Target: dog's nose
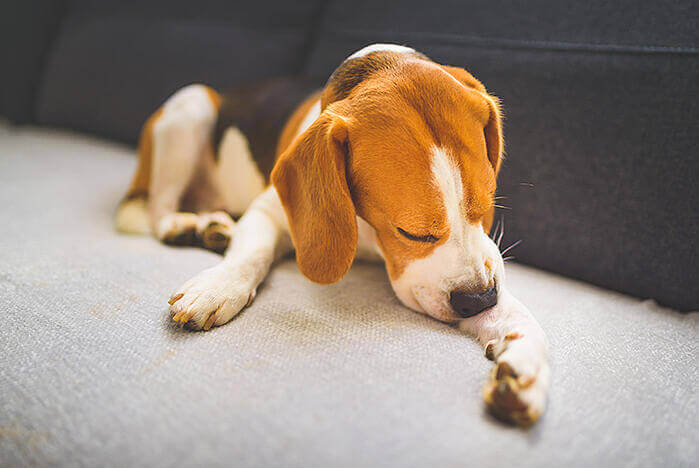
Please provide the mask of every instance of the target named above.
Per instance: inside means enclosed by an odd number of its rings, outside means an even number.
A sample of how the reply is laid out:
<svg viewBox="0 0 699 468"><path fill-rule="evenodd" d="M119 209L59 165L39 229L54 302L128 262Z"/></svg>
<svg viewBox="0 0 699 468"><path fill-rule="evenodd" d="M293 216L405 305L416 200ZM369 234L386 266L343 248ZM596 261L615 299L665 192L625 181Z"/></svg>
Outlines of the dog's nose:
<svg viewBox="0 0 699 468"><path fill-rule="evenodd" d="M486 290L475 294L463 291L455 290L450 293L450 303L454 311L462 317L465 318L476 315L484 310L497 304L497 290L494 285Z"/></svg>

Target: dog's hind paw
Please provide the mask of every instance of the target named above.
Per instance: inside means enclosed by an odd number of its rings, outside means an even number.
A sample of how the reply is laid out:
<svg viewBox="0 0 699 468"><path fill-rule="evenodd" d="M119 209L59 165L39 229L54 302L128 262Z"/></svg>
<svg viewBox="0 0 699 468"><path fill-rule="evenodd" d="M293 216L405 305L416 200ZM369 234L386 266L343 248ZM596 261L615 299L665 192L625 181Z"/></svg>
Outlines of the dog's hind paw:
<svg viewBox="0 0 699 468"><path fill-rule="evenodd" d="M170 313L174 322L193 330L207 330L214 326L224 325L254 300L257 286L253 284L244 276L220 265L201 272L187 282L173 294L169 302Z"/></svg>
<svg viewBox="0 0 699 468"><path fill-rule="evenodd" d="M184 212L176 212L165 215L158 224L156 235L164 244L179 246L199 246L218 253L222 253L227 249L233 234L235 223L227 213L220 211L215 212L206 212L197 214Z"/></svg>
<svg viewBox="0 0 699 468"><path fill-rule="evenodd" d="M202 246L207 249L218 253L222 253L227 249L233 234L235 223L227 213L220 211L215 212L205 213L199 214L199 220L197 226L197 234Z"/></svg>
<svg viewBox="0 0 699 468"><path fill-rule="evenodd" d="M156 231L156 237L166 244L178 246L193 246L197 244L197 225L199 221L199 217L195 213L179 212L175 212L163 216L158 223Z"/></svg>

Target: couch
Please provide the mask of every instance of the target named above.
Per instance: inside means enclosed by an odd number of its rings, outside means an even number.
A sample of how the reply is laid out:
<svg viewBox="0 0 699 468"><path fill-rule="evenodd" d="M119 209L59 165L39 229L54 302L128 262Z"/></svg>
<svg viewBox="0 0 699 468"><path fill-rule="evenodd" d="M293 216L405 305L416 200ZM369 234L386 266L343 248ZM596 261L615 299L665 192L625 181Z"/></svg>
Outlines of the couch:
<svg viewBox="0 0 699 468"><path fill-rule="evenodd" d="M0 77L0 201L5 222L0 255L0 466L695 466L699 460L696 437L698 372L699 310L696 200L699 43L689 1L671 1L639 6L634 2L450 2L298 2L261 1L242 4L221 1L115 2L29 0L10 4L2 22L0 58L7 65ZM535 313L551 342L553 377L548 409L538 424L526 431L498 423L482 408L481 387L491 366L475 343L455 329L405 309L393 295L382 265L357 262L345 279L331 286L314 285L300 274L292 258L281 260L264 283L255 302L231 323L207 333L190 333L170 325L166 299L175 287L220 258L198 249L166 247L151 238L116 235L111 218L136 164L134 145L140 124L161 101L182 85L200 81L219 87L281 74L306 74L322 83L336 64L355 49L378 40L406 43L444 63L465 66L504 102L508 154L498 185L508 208L497 215L505 221L505 245L522 239L506 269L511 290Z"/></svg>

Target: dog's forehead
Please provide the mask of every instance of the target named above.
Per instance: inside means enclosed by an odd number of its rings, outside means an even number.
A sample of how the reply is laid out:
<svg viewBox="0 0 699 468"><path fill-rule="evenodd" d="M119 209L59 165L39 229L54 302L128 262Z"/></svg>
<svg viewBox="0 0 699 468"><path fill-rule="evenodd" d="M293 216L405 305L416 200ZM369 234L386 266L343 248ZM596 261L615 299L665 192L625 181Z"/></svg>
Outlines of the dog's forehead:
<svg viewBox="0 0 699 468"><path fill-rule="evenodd" d="M351 102L352 116L349 133L351 156L349 171L355 190L355 202L370 203L392 218L402 219L411 213L421 227L431 223L444 224L445 203L443 192L435 178L435 154L446 155L450 162L450 177L457 173L464 206L463 215L476 220L487 210L494 189L495 176L489 161L483 130L489 114L488 105L480 93L456 79L439 65L411 49L396 45L378 44L367 47L347 58L329 80L323 98L324 104L346 98ZM439 177L446 176L442 169Z"/></svg>
<svg viewBox="0 0 699 468"><path fill-rule="evenodd" d="M404 132L405 128L392 128L388 127L369 138L362 138L352 150L353 155L350 170L350 177L356 190L357 201L369 204L391 218L393 222L402 222L407 218L413 218L411 222L422 225L440 221L438 214L442 205L438 188L431 175L431 166L430 141L418 141Z"/></svg>
<svg viewBox="0 0 699 468"><path fill-rule="evenodd" d="M445 204L443 192L439 186L446 178L458 185L464 216L477 221L491 206L492 197L495 190L495 173L488 159L481 123L475 122L469 123L465 117L463 126L455 120L438 123L440 116L435 116L429 121L420 113L410 108L397 106L388 113L363 115L359 120L359 126L351 136L352 159L349 169L352 181L362 190L357 193L360 197L368 195L378 198L373 203L381 207L388 215L399 216L403 213L411 213L423 220L419 223L424 226L431 214L443 211ZM440 216L433 216L436 222L440 223Z"/></svg>
<svg viewBox="0 0 699 468"><path fill-rule="evenodd" d="M394 223L405 229L409 227L420 233L445 234L457 219L464 219L470 222L478 223L492 207L495 182L493 171L487 163L474 164L462 161L447 148L434 145L427 151L420 150L412 156L391 157L394 148L383 157L380 152L373 152L376 158L353 166L350 170L355 202L359 210L368 209L377 211ZM407 148L403 145L399 151Z"/></svg>

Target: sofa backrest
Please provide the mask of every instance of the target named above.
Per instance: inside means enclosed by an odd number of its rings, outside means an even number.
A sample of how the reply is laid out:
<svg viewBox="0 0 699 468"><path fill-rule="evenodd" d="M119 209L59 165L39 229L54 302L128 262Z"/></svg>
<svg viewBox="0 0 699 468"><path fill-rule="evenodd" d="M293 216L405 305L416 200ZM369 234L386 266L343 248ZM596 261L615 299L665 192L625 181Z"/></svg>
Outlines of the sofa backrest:
<svg viewBox="0 0 699 468"><path fill-rule="evenodd" d="M37 95L36 119L38 123L72 128L122 140L133 142L145 117L177 89L187 84L201 82L217 87L225 87L235 83L278 75L300 73L308 51L314 24L322 3L318 1L290 2L276 0L260 0L245 3L242 9L240 3L224 0L169 0L98 2L87 0L72 0L68 4L61 22L61 28L47 60Z"/></svg>
<svg viewBox="0 0 699 468"><path fill-rule="evenodd" d="M171 0L96 2L85 0L22 0L15 23L0 33L5 40L0 58L11 65L0 77L0 113L16 121L71 128L134 143L141 123L171 92L188 83L204 82L218 88L274 75L306 73L323 81L342 59L359 48L372 42L395 42L415 47L442 63L466 67L503 101L507 158L499 180L499 191L509 209L497 213L505 219L504 247L521 238L522 244L510 252L519 261L683 309L699 308L699 293L693 285L699 274L696 234L699 230L696 145L699 116L699 40L692 0L674 0L640 5L634 0L572 2L495 0L488 2L453 0L375 2L370 0L288 2L268 0L241 3L224 0Z"/></svg>
<svg viewBox="0 0 699 468"><path fill-rule="evenodd" d="M64 4L63 0L11 0L0 5L0 117L4 117L15 123L35 123L36 90L39 86L45 64L62 17Z"/></svg>
<svg viewBox="0 0 699 468"><path fill-rule="evenodd" d="M645 2L640 6L635 0L570 2L493 0L488 2L442 1L418 2L332 1L323 17L308 66L309 73L327 76L341 58L371 42L392 42L412 46L441 63L466 67L503 101L507 156L499 180L498 194L507 198L500 202L509 208L497 211L505 223L504 248L519 240L523 242L509 253L522 262L641 297L649 297L682 309L699 309L699 292L695 286L699 273L697 262L699 222L696 205L699 195L699 160L697 154L699 111L699 36L691 1Z"/></svg>

